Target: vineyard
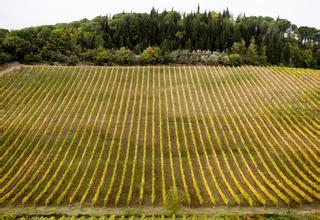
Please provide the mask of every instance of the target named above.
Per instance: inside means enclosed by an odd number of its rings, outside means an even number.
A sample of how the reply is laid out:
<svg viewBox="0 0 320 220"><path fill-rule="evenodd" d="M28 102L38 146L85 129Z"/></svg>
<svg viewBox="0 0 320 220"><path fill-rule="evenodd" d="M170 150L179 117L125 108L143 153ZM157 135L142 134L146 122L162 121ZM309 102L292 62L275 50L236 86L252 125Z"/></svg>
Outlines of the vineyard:
<svg viewBox="0 0 320 220"><path fill-rule="evenodd" d="M306 205L319 205L320 197L320 70L273 67L146 66L124 67L101 67L25 66L0 77L0 206L53 206L78 205L85 207L124 207L151 206L160 207L165 204L168 192L173 188L179 189L185 197L184 207L241 206L261 206L282 207Z"/></svg>

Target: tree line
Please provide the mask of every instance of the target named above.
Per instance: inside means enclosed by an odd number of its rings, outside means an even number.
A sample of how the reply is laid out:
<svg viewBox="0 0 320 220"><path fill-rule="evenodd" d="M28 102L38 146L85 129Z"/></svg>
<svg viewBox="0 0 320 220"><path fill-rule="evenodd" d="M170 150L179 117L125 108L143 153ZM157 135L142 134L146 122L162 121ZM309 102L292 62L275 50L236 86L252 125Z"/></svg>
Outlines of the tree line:
<svg viewBox="0 0 320 220"><path fill-rule="evenodd" d="M113 16L98 16L91 20L85 19L68 23L41 26L9 31L4 29L0 29L0 64L12 61L18 61L26 63L49 62L49 63L58 62L73 65L79 62L92 62L99 64L116 63L120 64L169 63L193 63L239 65L245 64L258 65L280 65L310 68L320 68L320 30L305 26L299 27L286 19L256 16L247 16L243 14L235 17L227 9L220 12L210 11L201 13L199 6L197 12L183 13L172 10L159 12L153 8L149 13L120 13Z"/></svg>

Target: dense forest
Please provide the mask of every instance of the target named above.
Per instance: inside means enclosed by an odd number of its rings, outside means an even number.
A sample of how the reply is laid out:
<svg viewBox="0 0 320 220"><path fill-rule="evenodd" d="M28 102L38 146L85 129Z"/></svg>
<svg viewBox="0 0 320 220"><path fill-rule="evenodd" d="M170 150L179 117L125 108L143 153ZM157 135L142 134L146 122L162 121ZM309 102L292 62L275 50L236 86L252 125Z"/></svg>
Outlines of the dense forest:
<svg viewBox="0 0 320 220"><path fill-rule="evenodd" d="M98 16L91 20L85 19L64 24L48 25L9 31L4 29L0 29L0 63L15 61L26 63L46 62L51 63L57 62L72 65L82 62L94 63L99 65L111 63L126 64L165 63L193 63L239 65L243 64L260 65L280 65L313 68L320 68L320 30L306 26L299 27L285 19L266 17L261 17L240 15L235 18L228 9L221 12L212 11L201 13L199 7L196 12L188 13L180 13L174 10L159 12L153 8L149 13L122 13L112 16Z"/></svg>

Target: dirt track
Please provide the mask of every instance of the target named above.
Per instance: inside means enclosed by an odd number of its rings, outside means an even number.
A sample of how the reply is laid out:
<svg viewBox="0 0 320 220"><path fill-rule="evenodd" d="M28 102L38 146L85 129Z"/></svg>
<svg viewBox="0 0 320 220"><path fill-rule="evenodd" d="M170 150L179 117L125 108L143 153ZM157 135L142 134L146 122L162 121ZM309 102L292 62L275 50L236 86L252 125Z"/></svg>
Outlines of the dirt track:
<svg viewBox="0 0 320 220"><path fill-rule="evenodd" d="M11 72L12 71L20 69L23 65L19 63L12 63L8 64L4 66L1 68L0 69L0 77L7 73Z"/></svg>
<svg viewBox="0 0 320 220"><path fill-rule="evenodd" d="M109 215L124 215L128 214L141 215L153 215L151 214L159 215L166 214L166 210L161 207L143 207L121 208L104 208L82 207L76 205L74 206L67 206L53 207L55 206L46 207L42 206L38 207L24 207L10 206L0 207L0 213L4 214L29 215L50 215L54 214L73 215L94 215L98 216ZM191 215L206 215L210 216L229 215L242 215L269 214L286 215L288 214L300 216L315 214L320 213L317 207L303 206L299 208L280 208L258 207L223 207L201 208L184 208L180 210L177 214L184 215L182 214Z"/></svg>

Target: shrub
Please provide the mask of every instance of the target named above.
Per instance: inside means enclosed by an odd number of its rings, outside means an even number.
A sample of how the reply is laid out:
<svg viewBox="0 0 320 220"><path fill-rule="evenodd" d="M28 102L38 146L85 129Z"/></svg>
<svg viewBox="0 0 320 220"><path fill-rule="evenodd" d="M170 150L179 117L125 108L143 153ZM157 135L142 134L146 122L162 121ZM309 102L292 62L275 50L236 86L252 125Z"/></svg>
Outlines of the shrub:
<svg viewBox="0 0 320 220"><path fill-rule="evenodd" d="M53 54L53 61L55 61L61 63L67 63L68 57L66 55L59 53L55 54Z"/></svg>
<svg viewBox="0 0 320 220"><path fill-rule="evenodd" d="M95 64L100 65L107 63L110 61L112 56L111 55L109 51L101 47L100 47L93 52L94 54L93 60Z"/></svg>
<svg viewBox="0 0 320 220"><path fill-rule="evenodd" d="M142 60L141 55L134 55L133 58L133 63L136 64L142 64L143 63Z"/></svg>
<svg viewBox="0 0 320 220"><path fill-rule="evenodd" d="M231 50L231 52L235 54L239 54L243 56L245 56L247 51L246 44L244 40L243 39L239 42L235 42L232 47Z"/></svg>
<svg viewBox="0 0 320 220"><path fill-rule="evenodd" d="M185 196L183 192L176 187L173 187L168 191L166 199L166 203L165 205L167 210L172 214L176 213L182 206L185 199Z"/></svg>
<svg viewBox="0 0 320 220"><path fill-rule="evenodd" d="M120 49L115 51L113 59L115 60L113 61L119 64L131 64L133 63L133 59L134 55L132 51L129 49L124 48L126 47L121 47Z"/></svg>
<svg viewBox="0 0 320 220"><path fill-rule="evenodd" d="M230 65L235 66L239 66L243 64L243 59L241 55L239 54L231 54L230 56L229 54L230 64Z"/></svg>
<svg viewBox="0 0 320 220"><path fill-rule="evenodd" d="M222 52L219 56L218 60L219 64L226 65L230 65L230 59L228 55L229 54L223 53Z"/></svg>
<svg viewBox="0 0 320 220"><path fill-rule="evenodd" d="M172 63L177 63L179 54L179 50L173 50L175 51L171 51L171 52L167 54L168 61Z"/></svg>
<svg viewBox="0 0 320 220"><path fill-rule="evenodd" d="M163 64L167 64L173 62L171 60L170 53L168 52L164 52L162 56L162 62Z"/></svg>
<svg viewBox="0 0 320 220"><path fill-rule="evenodd" d="M42 60L53 62L57 60L55 60L56 58L57 52L46 49L48 48L43 48L45 49L42 49L40 53Z"/></svg>
<svg viewBox="0 0 320 220"><path fill-rule="evenodd" d="M159 47L149 47L145 49L141 55L144 62L150 64L162 63L163 59L162 58L161 51Z"/></svg>
<svg viewBox="0 0 320 220"><path fill-rule="evenodd" d="M214 52L207 50L206 51L200 50L195 50L191 52L187 50L174 50L166 55L167 57L168 62L174 63L185 64L203 64L214 65L218 64L220 52Z"/></svg>
<svg viewBox="0 0 320 220"><path fill-rule="evenodd" d="M32 54L28 54L24 56L24 62L28 63L32 63L41 62L42 58L41 59L41 55L37 54L36 55Z"/></svg>
<svg viewBox="0 0 320 220"><path fill-rule="evenodd" d="M88 50L86 51L81 53L79 57L81 59L79 60L86 61L94 62L95 52L97 50L93 49L90 49L92 50Z"/></svg>
<svg viewBox="0 0 320 220"><path fill-rule="evenodd" d="M200 53L202 52L199 51L192 51L190 54L188 61L188 63L195 64L200 63L200 59L201 55Z"/></svg>
<svg viewBox="0 0 320 220"><path fill-rule="evenodd" d="M66 58L68 59L66 61L67 65L72 66L74 66L78 64L79 62L79 58L77 56L73 55L72 55Z"/></svg>
<svg viewBox="0 0 320 220"><path fill-rule="evenodd" d="M266 48L266 46L264 46L259 49L258 62L260 65L266 65L267 63Z"/></svg>
<svg viewBox="0 0 320 220"><path fill-rule="evenodd" d="M252 65L257 65L259 64L259 60L257 52L257 47L253 38L252 37L249 47L247 48L246 57L246 63Z"/></svg>
<svg viewBox="0 0 320 220"><path fill-rule="evenodd" d="M179 50L178 53L179 51L177 62L183 64L187 64L189 63L189 59L190 53L188 50Z"/></svg>
<svg viewBox="0 0 320 220"><path fill-rule="evenodd" d="M10 61L11 59L9 54L2 52L0 52L0 65L3 64L4 64Z"/></svg>
<svg viewBox="0 0 320 220"><path fill-rule="evenodd" d="M134 46L133 51L138 54L140 54L143 50L143 46L140 44L136 44L138 45Z"/></svg>
<svg viewBox="0 0 320 220"><path fill-rule="evenodd" d="M208 64L214 65L218 64L219 58L220 53L216 52L212 52L212 53L208 58Z"/></svg>

